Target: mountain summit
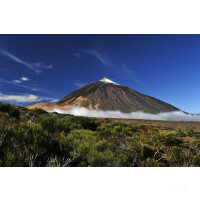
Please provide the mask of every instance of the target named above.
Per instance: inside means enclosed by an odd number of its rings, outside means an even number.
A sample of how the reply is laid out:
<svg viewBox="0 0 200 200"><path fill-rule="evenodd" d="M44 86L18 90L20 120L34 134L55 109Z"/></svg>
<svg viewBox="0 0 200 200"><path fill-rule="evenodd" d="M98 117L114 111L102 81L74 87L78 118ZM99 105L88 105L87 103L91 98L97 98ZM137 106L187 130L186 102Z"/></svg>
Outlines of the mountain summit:
<svg viewBox="0 0 200 200"><path fill-rule="evenodd" d="M71 106L83 107L92 110L115 111L117 110L126 113L137 111L141 111L149 113L154 113L175 111L179 110L179 109L169 104L159 100L153 97L148 96L138 92L131 88L116 83L106 78L102 78L101 80L87 84L69 94L61 99L56 103L40 103L26 107L31 108L42 108L48 110L55 108L63 109L63 110L67 109Z"/></svg>
<svg viewBox="0 0 200 200"><path fill-rule="evenodd" d="M101 81L105 83L111 83L116 85L120 85L110 80L105 77L100 80Z"/></svg>

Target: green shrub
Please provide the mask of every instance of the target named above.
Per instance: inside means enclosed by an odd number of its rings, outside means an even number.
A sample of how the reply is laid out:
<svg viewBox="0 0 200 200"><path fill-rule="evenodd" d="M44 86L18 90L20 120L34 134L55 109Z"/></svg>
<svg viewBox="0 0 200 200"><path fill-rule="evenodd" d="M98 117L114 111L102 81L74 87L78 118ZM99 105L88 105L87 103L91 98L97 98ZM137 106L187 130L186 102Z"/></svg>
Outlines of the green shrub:
<svg viewBox="0 0 200 200"><path fill-rule="evenodd" d="M142 145L141 151L141 155L143 160L147 160L146 159L151 157L151 159L154 155L156 151L150 146L146 145Z"/></svg>
<svg viewBox="0 0 200 200"><path fill-rule="evenodd" d="M18 109L14 106L10 105L12 104L4 103L0 103L0 112L8 113L10 117L15 117L13 118L19 119L20 117L20 113Z"/></svg>
<svg viewBox="0 0 200 200"><path fill-rule="evenodd" d="M54 127L55 123L55 118L50 116L45 116L47 117L43 117L40 121L41 124L44 130L46 130L51 133L55 131L55 125Z"/></svg>
<svg viewBox="0 0 200 200"><path fill-rule="evenodd" d="M111 120L102 121L86 117L80 117L55 113L48 113L40 109L30 110L4 103L0 103L0 166L200 166L200 132L189 130L185 131L181 130L176 131L168 128L156 127L149 125L129 124L118 122L111 122Z"/></svg>
<svg viewBox="0 0 200 200"><path fill-rule="evenodd" d="M172 135L167 135L164 139L164 144L168 146L178 146L183 143L182 141L176 138Z"/></svg>

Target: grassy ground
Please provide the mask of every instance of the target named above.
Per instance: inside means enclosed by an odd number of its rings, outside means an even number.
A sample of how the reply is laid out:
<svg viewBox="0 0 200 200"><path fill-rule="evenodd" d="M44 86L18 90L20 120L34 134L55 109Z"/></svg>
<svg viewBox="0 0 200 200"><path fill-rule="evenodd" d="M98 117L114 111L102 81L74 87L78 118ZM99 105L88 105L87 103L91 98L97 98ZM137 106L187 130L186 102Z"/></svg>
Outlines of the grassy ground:
<svg viewBox="0 0 200 200"><path fill-rule="evenodd" d="M147 120L129 119L122 119L106 118L95 118L103 121L112 122L118 122L130 124L136 124L147 125L151 125L160 128L170 128L176 130L180 129L183 130L193 129L195 131L200 131L200 122L190 121L167 121L151 120Z"/></svg>
<svg viewBox="0 0 200 200"><path fill-rule="evenodd" d="M200 166L200 122L171 122L143 120L109 119L102 119L83 117L54 113L49 113L40 109L30 110L22 107L18 107L8 104L0 103L0 166L18 166L65 167L85 167L89 166L96 167L161 167L180 166L184 167L195 166Z"/></svg>

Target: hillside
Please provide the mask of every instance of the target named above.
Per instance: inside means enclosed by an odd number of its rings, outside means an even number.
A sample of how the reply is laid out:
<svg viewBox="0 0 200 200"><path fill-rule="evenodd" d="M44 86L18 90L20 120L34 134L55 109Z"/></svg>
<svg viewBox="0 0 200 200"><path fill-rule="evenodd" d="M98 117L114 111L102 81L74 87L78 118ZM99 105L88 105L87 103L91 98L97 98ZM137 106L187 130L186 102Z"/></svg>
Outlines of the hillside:
<svg viewBox="0 0 200 200"><path fill-rule="evenodd" d="M182 127L169 127L169 125L176 122L163 122L164 124L155 125L153 121L132 120L124 121L116 119L97 119L85 117L79 117L70 115L54 113L48 113L41 109L36 109L32 110L21 107L17 107L6 103L0 103L0 166L27 166L34 167L38 166L67 167L88 166L93 167L97 166L118 167L135 167L140 166L144 167L161 166L200 166L200 129L192 129L193 125L200 124L197 122L184 122ZM183 123L177 122L179 124Z"/></svg>

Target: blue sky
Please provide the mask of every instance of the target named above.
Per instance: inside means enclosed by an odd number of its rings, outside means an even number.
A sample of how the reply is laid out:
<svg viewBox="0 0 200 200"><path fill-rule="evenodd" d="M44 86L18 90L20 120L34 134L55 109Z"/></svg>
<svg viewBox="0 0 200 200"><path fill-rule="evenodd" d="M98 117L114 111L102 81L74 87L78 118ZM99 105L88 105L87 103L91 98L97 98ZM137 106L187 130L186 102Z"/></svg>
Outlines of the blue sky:
<svg viewBox="0 0 200 200"><path fill-rule="evenodd" d="M173 105L187 112L196 113L200 113L200 77L200 35L0 35L0 101L7 102L23 106L40 102L54 102L83 85L100 79L106 77L118 83L131 87L140 92L157 98Z"/></svg>

